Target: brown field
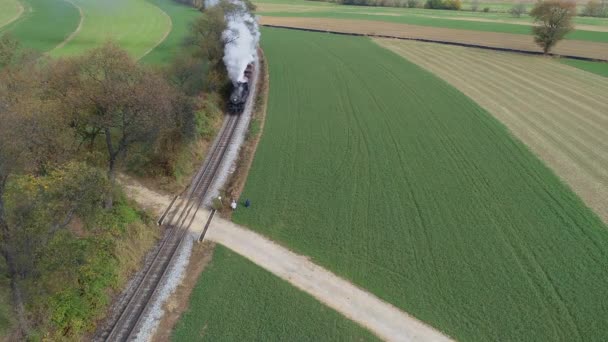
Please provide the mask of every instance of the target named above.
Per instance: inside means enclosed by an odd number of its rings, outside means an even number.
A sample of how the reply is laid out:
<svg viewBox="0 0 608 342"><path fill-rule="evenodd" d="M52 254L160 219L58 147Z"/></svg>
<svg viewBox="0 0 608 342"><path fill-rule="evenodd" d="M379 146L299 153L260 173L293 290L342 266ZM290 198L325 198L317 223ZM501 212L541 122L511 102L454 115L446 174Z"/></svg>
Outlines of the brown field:
<svg viewBox="0 0 608 342"><path fill-rule="evenodd" d="M407 38L425 39L486 46L491 47L515 49L520 50L541 52L540 48L534 43L532 36L506 33L488 32L443 28L392 23L376 21L314 18L278 17L265 17L260 20L261 25L274 25L297 28L306 28L339 32L375 35L383 35ZM553 51L557 54L608 60L608 43L603 43L573 40L565 40L558 43Z"/></svg>
<svg viewBox="0 0 608 342"><path fill-rule="evenodd" d="M547 58L429 43L391 39L375 39L376 42L428 70L457 88L491 113L508 127L513 134L530 147L532 151L550 166L604 221L608 224L608 79L567 66Z"/></svg>

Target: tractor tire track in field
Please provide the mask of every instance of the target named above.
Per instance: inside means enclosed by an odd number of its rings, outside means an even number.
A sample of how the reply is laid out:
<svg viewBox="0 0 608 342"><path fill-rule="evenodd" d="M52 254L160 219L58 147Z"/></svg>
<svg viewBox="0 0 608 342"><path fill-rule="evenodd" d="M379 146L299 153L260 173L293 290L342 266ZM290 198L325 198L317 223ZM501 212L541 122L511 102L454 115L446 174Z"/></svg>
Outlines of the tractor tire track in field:
<svg viewBox="0 0 608 342"><path fill-rule="evenodd" d="M81 7L79 6L75 3L69 0L64 0L69 3L78 9L79 13L80 19L79 23L76 29L62 42L54 48L51 51L51 52L58 49L62 48L77 36L81 30L82 27L85 19L85 15Z"/></svg>
<svg viewBox="0 0 608 342"><path fill-rule="evenodd" d="M312 296L321 302L368 329L378 336L388 341L452 341L449 337L380 299L312 262L308 257L297 254L252 231L229 221L215 217L211 224L205 238L221 244L232 250ZM170 203L171 199L138 185L134 181L124 185L129 196L143 207L161 210ZM194 220L190 228L194 234L200 234L207 220L207 216L202 211Z"/></svg>
<svg viewBox="0 0 608 342"><path fill-rule="evenodd" d="M25 11L25 7L22 5L20 1L17 1L18 8L18 12L15 14L16 15L4 23L2 24L0 24L0 28L7 26L20 18Z"/></svg>
<svg viewBox="0 0 608 342"><path fill-rule="evenodd" d="M524 142L560 176L604 221L608 223L608 145L605 138L608 131L608 104L605 100L608 87L608 79L566 66L544 58L425 43L378 39L377 43L392 50L411 61L432 72L460 90L502 121L512 133Z"/></svg>
<svg viewBox="0 0 608 342"><path fill-rule="evenodd" d="M139 60L143 58L155 49L166 40L169 35L173 29L173 22L170 16L163 10L158 6L150 2L149 3L155 7L157 7L159 11L163 13L164 16L168 19L169 23L169 24L166 31L159 41L152 47L148 50L144 52L142 56L138 57L138 61Z"/></svg>

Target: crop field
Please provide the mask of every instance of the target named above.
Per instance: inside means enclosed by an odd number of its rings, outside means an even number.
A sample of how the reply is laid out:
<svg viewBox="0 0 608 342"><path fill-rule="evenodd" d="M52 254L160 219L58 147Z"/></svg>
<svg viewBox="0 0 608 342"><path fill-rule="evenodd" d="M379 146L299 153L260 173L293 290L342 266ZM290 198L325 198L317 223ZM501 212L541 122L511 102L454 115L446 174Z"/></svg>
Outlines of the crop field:
<svg viewBox="0 0 608 342"><path fill-rule="evenodd" d="M300 253L459 340L590 340L608 334L602 317L607 317L608 229L588 207L496 119L462 93L429 72L364 38L274 29L263 30L263 46L270 68L270 94L265 128L242 197L252 199L252 210L237 211L233 218Z"/></svg>
<svg viewBox="0 0 608 342"><path fill-rule="evenodd" d="M88 0L74 0L75 4L81 8L85 15L85 19L79 32L68 43L52 52L52 56L60 56L76 54L95 47L110 39L115 41L129 52L134 57L139 58L143 56L163 40L171 29L171 21L168 15L159 8L151 3L144 0L108 0L104 1Z"/></svg>
<svg viewBox="0 0 608 342"><path fill-rule="evenodd" d="M44 52L49 51L66 39L77 27L80 20L78 9L69 2L62 0L20 0L24 8L24 13L15 21L10 24L0 28L0 34L7 32L20 41L24 46ZM0 12L4 11L4 5L8 3L3 1L0 5Z"/></svg>
<svg viewBox="0 0 608 342"><path fill-rule="evenodd" d="M281 27L302 28L345 33L354 33L364 35L381 35L411 39L417 39L475 45L497 48L505 48L528 51L543 52L534 42L531 36L503 33L462 30L437 27L433 28L421 26L375 21L335 19L325 18L309 18L303 17L299 18L281 17L263 17L261 21L263 25L272 25ZM563 56L576 56L604 60L608 60L608 43L589 42L576 40L565 40L558 43L552 51Z"/></svg>
<svg viewBox="0 0 608 342"><path fill-rule="evenodd" d="M171 58L180 51L179 48L187 35L191 22L200 15L199 11L191 7L180 4L172 0L149 0L149 2L157 6L170 16L172 23L171 31L164 41L142 59L143 63L162 64L170 62Z"/></svg>
<svg viewBox="0 0 608 342"><path fill-rule="evenodd" d="M585 61L569 59L561 59L560 61L565 64L599 75L603 76L608 77L608 62L597 62Z"/></svg>
<svg viewBox="0 0 608 342"><path fill-rule="evenodd" d="M605 98L608 91L608 79L565 66L555 61L542 58L451 46L392 40L377 40L379 44L388 48L441 77L470 97L500 120L520 139L525 143L576 191L578 195L608 223L608 142L606 138L608 130L608 103Z"/></svg>
<svg viewBox="0 0 608 342"><path fill-rule="evenodd" d="M3 11L0 11L0 28L6 25L15 20L22 14L23 8L21 4L16 0L0 0L0 8Z"/></svg>
<svg viewBox="0 0 608 342"><path fill-rule="evenodd" d="M217 245L211 263L205 270L194 289L190 302L190 308L182 317L172 335L172 341L200 341L201 339L215 341L378 341L372 334L289 284L221 245Z"/></svg>
<svg viewBox="0 0 608 342"><path fill-rule="evenodd" d="M384 22L476 31L531 35L531 18L527 16L520 18L514 18L506 13L488 13L456 11L380 7L358 6L349 6L330 4L318 5L320 2L304 1L282 1L270 3L260 2L259 7L259 13L264 16L281 17L320 18L379 21ZM593 18L577 17L573 20L577 26L576 30L569 34L566 38L569 39L598 42L608 42L608 18Z"/></svg>

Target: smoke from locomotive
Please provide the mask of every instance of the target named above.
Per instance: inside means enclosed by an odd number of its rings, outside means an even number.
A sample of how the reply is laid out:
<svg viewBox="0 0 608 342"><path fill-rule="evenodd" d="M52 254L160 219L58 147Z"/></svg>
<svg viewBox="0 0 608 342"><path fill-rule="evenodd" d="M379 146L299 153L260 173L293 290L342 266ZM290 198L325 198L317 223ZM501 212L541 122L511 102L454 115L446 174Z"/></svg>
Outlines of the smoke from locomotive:
<svg viewBox="0 0 608 342"><path fill-rule="evenodd" d="M253 73L253 64L248 64L246 68L240 81L235 84L230 96L228 104L228 111L232 114L239 114L243 112L249 93L249 83Z"/></svg>

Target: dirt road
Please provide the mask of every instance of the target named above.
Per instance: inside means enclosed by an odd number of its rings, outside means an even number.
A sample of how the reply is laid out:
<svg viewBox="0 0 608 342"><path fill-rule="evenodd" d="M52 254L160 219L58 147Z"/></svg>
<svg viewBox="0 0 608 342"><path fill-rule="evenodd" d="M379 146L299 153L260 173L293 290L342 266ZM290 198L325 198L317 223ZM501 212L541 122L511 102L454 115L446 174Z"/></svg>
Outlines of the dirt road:
<svg viewBox="0 0 608 342"><path fill-rule="evenodd" d="M231 249L319 300L340 313L367 328L381 338L388 341L450 341L450 338L367 292L310 261L306 256L298 255L258 234L226 220L214 218L206 237ZM127 194L145 208L161 213L163 205L167 206L172 198L151 191L133 182L122 179ZM201 210L191 226L195 235L199 235L207 219L207 213Z"/></svg>
<svg viewBox="0 0 608 342"><path fill-rule="evenodd" d="M421 26L375 21L316 18L282 17L273 17L263 16L259 22L263 25L274 25L288 27L313 29L347 33L354 33L372 35L382 35L406 38L448 42L527 51L541 52L540 48L534 43L532 36L506 33L488 32ZM557 44L553 50L554 54L608 60L608 43L604 43L573 40L563 40Z"/></svg>

